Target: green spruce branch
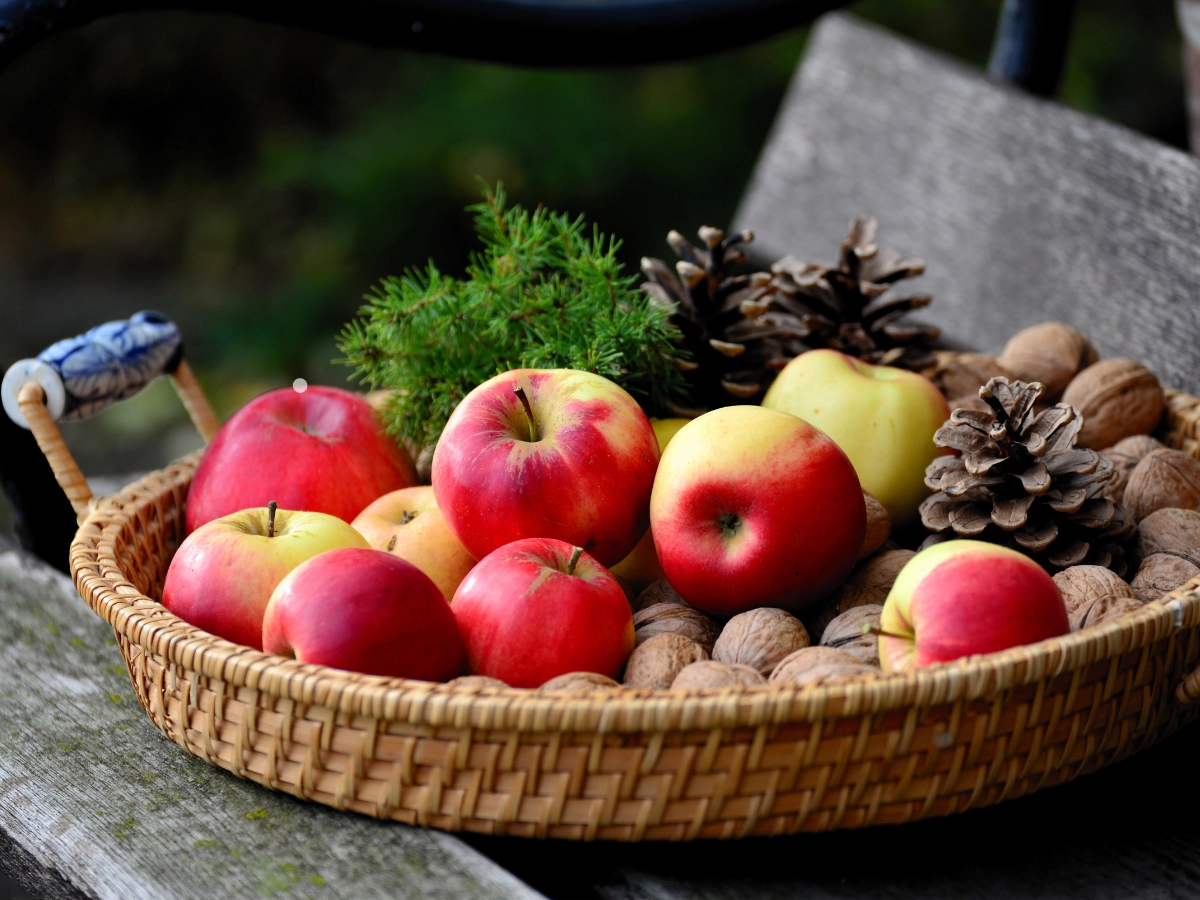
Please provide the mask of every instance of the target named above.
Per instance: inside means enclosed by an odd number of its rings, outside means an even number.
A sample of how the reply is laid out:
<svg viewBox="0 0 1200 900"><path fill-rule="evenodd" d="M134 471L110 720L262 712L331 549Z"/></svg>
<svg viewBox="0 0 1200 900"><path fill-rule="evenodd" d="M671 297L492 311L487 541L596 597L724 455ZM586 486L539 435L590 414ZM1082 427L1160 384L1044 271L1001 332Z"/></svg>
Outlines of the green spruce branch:
<svg viewBox="0 0 1200 900"><path fill-rule="evenodd" d="M686 403L686 384L677 364L685 355L669 310L635 287L638 276L624 276L616 255L620 243L594 228L589 233L584 220L539 208L531 213L518 205L506 209L502 185L485 192L485 201L470 208L483 249L473 254L464 279L449 278L430 263L427 269L384 279L340 336L339 348L361 384L393 392L384 417L389 431L420 446L435 443L453 409L470 390L492 376L514 368L571 368L591 371L615 381L632 394L650 414L665 414L673 403Z"/></svg>

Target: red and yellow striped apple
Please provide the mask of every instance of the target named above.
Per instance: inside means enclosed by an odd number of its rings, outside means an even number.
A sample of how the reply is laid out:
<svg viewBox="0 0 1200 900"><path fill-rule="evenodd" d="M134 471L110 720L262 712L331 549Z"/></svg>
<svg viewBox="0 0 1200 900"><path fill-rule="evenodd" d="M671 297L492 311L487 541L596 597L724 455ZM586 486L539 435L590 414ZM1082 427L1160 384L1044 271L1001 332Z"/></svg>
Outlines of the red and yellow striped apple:
<svg viewBox="0 0 1200 900"><path fill-rule="evenodd" d="M454 616L437 586L415 565L381 550L352 548L327 551L304 562L283 579L272 594L263 621L263 650L309 663L375 675L443 682L460 674L464 655Z"/></svg>
<svg viewBox="0 0 1200 900"><path fill-rule="evenodd" d="M1065 604L1053 579L1033 559L1015 550L982 541L952 540L930 546L913 557L900 572L884 604L880 625L879 651L882 668L899 672L970 655L997 651L1069 633L1069 623Z"/></svg>
<svg viewBox="0 0 1200 900"><path fill-rule="evenodd" d="M732 406L708 412L684 426L663 453L654 485L650 514L657 555L670 585L691 605L715 615L730 616L763 605L795 610L818 601L842 583L854 566L866 528L864 496L850 461L834 442L805 421L788 414L753 406Z"/></svg>
<svg viewBox="0 0 1200 900"><path fill-rule="evenodd" d="M191 624L229 640L262 650L262 621L271 594L286 575L302 563L327 550L350 547L365 548L368 542L352 527L337 517L321 513L275 510L273 518L268 508L253 508L210 521L190 534L175 552L164 583L163 603L168 610Z"/></svg>
<svg viewBox="0 0 1200 900"><path fill-rule="evenodd" d="M438 506L431 486L416 486L388 493L368 505L353 521L352 526L362 534L372 548L391 553L414 564L430 577L449 601L462 580L476 562L450 528Z"/></svg>
<svg viewBox="0 0 1200 900"><path fill-rule="evenodd" d="M432 460L432 483L439 507L462 543L476 560L512 541L537 537L553 538L582 547L605 566L621 561L643 535L648 524L647 507L659 456L654 430L635 400L614 382L586 371L521 369L503 373L476 387L460 403L444 427Z"/></svg>
<svg viewBox="0 0 1200 900"><path fill-rule="evenodd" d="M799 416L831 437L852 461L863 489L876 497L900 526L914 520L920 503L929 492L923 481L926 468L935 456L947 452L933 445L933 435L951 415L945 398L931 381L920 374L892 367L871 365L833 350L811 350L793 359L779 374L765 395L762 406Z"/></svg>
<svg viewBox="0 0 1200 900"><path fill-rule="evenodd" d="M470 673L494 677L516 687L536 687L557 676L576 671L591 671L615 678L634 647L634 630L631 611L622 588L609 572L581 548L553 539L534 538L517 541L499 548L481 560L461 584L451 606L460 628Z"/></svg>
<svg viewBox="0 0 1200 900"><path fill-rule="evenodd" d="M628 583L635 591L639 591L665 576L655 550L652 529L648 529L630 553L618 563L609 568L611 572ZM669 418L665 419L651 418L650 422L656 436L660 453L680 429L691 420L684 418Z"/></svg>

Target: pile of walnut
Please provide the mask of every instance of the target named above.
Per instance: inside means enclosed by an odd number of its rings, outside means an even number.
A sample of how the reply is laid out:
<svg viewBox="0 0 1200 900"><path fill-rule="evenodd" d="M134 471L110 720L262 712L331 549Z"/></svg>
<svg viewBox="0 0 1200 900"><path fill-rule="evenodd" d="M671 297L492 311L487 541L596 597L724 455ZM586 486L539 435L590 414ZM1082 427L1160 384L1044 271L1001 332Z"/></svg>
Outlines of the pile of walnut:
<svg viewBox="0 0 1200 900"><path fill-rule="evenodd" d="M1162 423L1166 397L1155 376L1135 360L1099 360L1091 344L1073 328L1059 323L1045 323L1015 334L999 357L980 354L939 352L938 366L929 373L952 407L984 408L977 389L994 376L1046 385L1044 403L1067 402L1085 417L1077 444L1108 455L1116 472L1103 494L1126 507L1138 522L1131 584L1103 566L1079 565L1055 574L1074 631L1138 610L1200 574L1200 462L1150 436ZM686 604L664 578L633 599L636 644L620 683L595 673L570 673L547 682L540 690L644 689L726 688L774 683L810 686L880 671L877 638L869 630L878 628L884 602L901 568L916 552L893 543L887 511L867 494L868 528L858 566L834 596L797 617L781 609L765 608L742 613L724 623ZM452 683L500 686L499 681L471 676Z"/></svg>

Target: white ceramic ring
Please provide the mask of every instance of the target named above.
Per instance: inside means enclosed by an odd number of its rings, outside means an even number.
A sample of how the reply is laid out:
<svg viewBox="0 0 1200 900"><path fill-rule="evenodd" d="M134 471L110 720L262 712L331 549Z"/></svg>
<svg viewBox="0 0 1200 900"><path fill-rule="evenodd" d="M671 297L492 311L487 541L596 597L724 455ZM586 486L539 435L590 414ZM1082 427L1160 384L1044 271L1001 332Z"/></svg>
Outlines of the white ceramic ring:
<svg viewBox="0 0 1200 900"><path fill-rule="evenodd" d="M19 393L27 383L37 383L44 390L46 407L52 419L56 421L62 416L66 402L66 393L61 377L49 364L37 359L25 359L14 363L6 372L0 387L4 410L13 422L26 429L30 428L20 408Z"/></svg>

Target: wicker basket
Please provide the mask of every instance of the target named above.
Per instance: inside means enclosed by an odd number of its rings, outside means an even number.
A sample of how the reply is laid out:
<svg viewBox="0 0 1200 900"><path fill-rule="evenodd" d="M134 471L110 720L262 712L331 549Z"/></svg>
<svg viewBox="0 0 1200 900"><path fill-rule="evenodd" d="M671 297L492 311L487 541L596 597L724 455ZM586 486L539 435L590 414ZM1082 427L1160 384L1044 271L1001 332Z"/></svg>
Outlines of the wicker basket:
<svg viewBox="0 0 1200 900"><path fill-rule="evenodd" d="M82 598L113 627L139 699L157 728L188 751L246 779L341 809L428 827L536 837L620 840L726 838L898 823L992 804L1091 772L1149 746L1196 715L1200 674L1200 580L1125 617L1069 636L907 673L868 676L826 687L767 686L740 690L571 693L469 688L367 676L280 659L218 638L175 618L158 601L168 563L183 534L184 504L198 453L146 477L117 496L94 503L71 548L71 567ZM1200 399L1170 393L1165 438L1200 457Z"/></svg>

